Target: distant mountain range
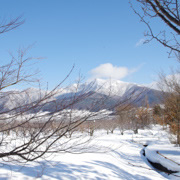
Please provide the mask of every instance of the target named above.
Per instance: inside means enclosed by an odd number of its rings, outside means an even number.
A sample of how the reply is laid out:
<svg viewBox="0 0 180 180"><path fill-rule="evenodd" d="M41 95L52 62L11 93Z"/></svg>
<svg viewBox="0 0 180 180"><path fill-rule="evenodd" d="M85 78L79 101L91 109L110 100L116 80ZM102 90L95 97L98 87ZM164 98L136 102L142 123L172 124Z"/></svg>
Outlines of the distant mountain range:
<svg viewBox="0 0 180 180"><path fill-rule="evenodd" d="M113 110L118 104L125 104L130 103L137 106L144 106L148 102L150 106L161 103L162 92L154 89L133 83L129 83L117 80L108 80L96 79L96 81L87 83L79 84L74 84L68 88L64 88L58 89L55 95L47 100L44 106L40 109L36 108L31 111L47 111L52 112L59 108L59 109L68 108L81 109L85 109L93 111L97 111L103 109L109 109ZM33 102L35 102L49 92L45 91L39 91L38 89L30 88L23 91L13 91L1 92L0 97L0 112L11 109L18 106L21 107Z"/></svg>

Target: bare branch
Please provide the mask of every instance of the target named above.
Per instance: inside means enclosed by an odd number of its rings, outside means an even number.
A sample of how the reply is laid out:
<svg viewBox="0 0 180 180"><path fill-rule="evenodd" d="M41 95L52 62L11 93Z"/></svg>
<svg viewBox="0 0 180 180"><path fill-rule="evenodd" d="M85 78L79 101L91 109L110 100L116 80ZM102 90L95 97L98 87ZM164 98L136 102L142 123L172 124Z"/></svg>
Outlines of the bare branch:
<svg viewBox="0 0 180 180"><path fill-rule="evenodd" d="M7 19L3 19L0 23L0 34L2 34L12 30L15 29L23 24L24 24L25 20L22 19L22 16L20 16L16 18L9 21Z"/></svg>
<svg viewBox="0 0 180 180"><path fill-rule="evenodd" d="M170 57L173 52L178 61L180 61L179 55L180 53L180 46L179 39L180 31L179 27L180 27L179 0L136 0L137 4L139 4L141 8L140 10L135 8L134 3L133 4L131 0L129 2L131 7L135 13L139 16L141 22L142 22L147 26L148 30L149 31L144 34L147 38L147 39L145 43L147 43L154 39L159 43L166 47L170 49L169 53L169 57ZM164 22L164 24L168 26L165 28L156 33L151 24L152 21L157 19L162 20L162 26Z"/></svg>

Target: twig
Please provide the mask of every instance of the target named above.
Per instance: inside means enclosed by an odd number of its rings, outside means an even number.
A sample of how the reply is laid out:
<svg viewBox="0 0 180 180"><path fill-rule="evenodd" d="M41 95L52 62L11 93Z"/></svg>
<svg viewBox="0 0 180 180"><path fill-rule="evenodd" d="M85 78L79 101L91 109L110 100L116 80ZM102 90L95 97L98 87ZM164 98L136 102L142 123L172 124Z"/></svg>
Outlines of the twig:
<svg viewBox="0 0 180 180"><path fill-rule="evenodd" d="M160 153L159 152L158 150L157 153L158 154L166 159L167 159L173 162L179 166L180 166L180 164L171 159L168 158Z"/></svg>

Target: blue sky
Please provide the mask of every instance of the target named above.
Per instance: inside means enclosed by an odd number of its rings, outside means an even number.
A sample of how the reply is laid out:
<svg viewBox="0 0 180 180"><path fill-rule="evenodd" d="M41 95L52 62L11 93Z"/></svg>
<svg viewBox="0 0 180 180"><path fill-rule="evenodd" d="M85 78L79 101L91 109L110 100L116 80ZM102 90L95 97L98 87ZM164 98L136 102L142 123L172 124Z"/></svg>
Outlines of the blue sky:
<svg viewBox="0 0 180 180"><path fill-rule="evenodd" d="M34 66L41 71L40 76L44 82L48 82L50 87L53 87L65 77L75 63L75 68L70 79L74 79L78 77L79 71L86 79L97 78L95 77L106 78L112 73L112 78L116 78L125 81L146 84L150 83L156 79L157 74L160 70L164 70L167 74L170 73L169 67L177 66L177 62L173 59L169 59L166 49L154 41L148 44L142 45L138 43L144 38L143 34L147 27L140 22L138 17L133 12L129 5L127 0L41 0L2 0L0 8L0 17L16 17L23 14L25 22L21 27L0 36L0 60L1 64L7 63L10 59L8 53L9 50L15 53L19 47L26 47L34 43L32 48L29 52L30 56L45 58ZM156 23L154 25L156 29L160 24Z"/></svg>

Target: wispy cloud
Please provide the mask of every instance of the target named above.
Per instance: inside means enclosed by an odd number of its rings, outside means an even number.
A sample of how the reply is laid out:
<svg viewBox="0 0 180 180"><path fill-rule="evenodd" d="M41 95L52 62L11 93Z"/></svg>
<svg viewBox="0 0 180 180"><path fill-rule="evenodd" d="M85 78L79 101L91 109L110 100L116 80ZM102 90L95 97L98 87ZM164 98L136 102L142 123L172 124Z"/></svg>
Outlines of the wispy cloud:
<svg viewBox="0 0 180 180"><path fill-rule="evenodd" d="M118 80L122 79L135 72L140 68L127 69L129 68L125 67L115 66L110 63L105 63L107 64L102 64L95 68L90 71L91 79L99 78L108 79L106 78L118 79Z"/></svg>
<svg viewBox="0 0 180 180"><path fill-rule="evenodd" d="M145 38L141 38L136 44L135 47L138 47L143 45L146 41L146 39Z"/></svg>

